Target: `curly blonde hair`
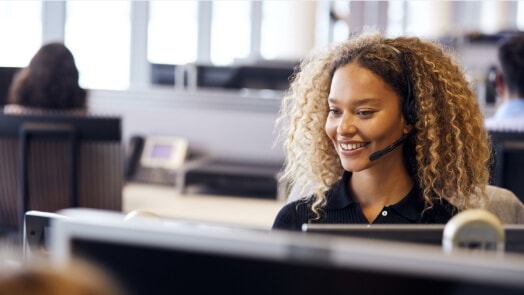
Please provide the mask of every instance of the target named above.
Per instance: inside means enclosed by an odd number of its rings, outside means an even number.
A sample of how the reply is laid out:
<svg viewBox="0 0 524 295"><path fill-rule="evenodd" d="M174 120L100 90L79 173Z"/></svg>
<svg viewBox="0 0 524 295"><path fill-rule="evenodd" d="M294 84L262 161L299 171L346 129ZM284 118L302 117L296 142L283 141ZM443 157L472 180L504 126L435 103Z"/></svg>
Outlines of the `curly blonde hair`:
<svg viewBox="0 0 524 295"><path fill-rule="evenodd" d="M282 176L299 194L313 198L312 209L318 219L326 202L325 191L340 179L344 171L334 147L325 132L324 127L328 112L327 99L333 74L341 66L354 62L370 70L382 78L401 97L406 98L411 90L413 105L404 107L412 110L416 119L413 125L416 132L404 145L404 161L414 180L421 187L427 209L435 203L444 199L462 210L482 202L486 199L485 188L489 180L490 147L487 132L484 127L484 118L474 93L453 56L437 43L413 37L387 38L377 33L366 33L323 49L315 49L303 60L293 76L291 86L283 98L280 113L276 126L287 154L285 167Z"/></svg>

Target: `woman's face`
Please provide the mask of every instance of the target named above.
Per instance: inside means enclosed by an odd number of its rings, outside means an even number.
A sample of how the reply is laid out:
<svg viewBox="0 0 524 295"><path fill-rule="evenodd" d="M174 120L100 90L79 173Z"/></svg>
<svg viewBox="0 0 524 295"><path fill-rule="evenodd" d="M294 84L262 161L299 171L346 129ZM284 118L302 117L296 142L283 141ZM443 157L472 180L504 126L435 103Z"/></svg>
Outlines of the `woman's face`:
<svg viewBox="0 0 524 295"><path fill-rule="evenodd" d="M384 164L393 161L402 161L402 151L400 147L386 154L375 161L368 160L370 155L387 147L409 132L411 126L407 125L400 109L400 97L378 76L369 70L353 63L351 63L336 70L332 80L328 99L329 113L325 125L325 130L335 147L344 169L348 171L357 172L362 171L380 163Z"/></svg>

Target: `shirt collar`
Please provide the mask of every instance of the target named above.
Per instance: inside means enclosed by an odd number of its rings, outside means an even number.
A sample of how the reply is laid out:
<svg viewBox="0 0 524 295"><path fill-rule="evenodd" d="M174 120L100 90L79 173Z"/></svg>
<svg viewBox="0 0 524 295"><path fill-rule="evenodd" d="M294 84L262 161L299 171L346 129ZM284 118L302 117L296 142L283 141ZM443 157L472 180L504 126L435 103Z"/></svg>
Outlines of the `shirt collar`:
<svg viewBox="0 0 524 295"><path fill-rule="evenodd" d="M328 200L326 208L328 210L333 210L342 209L352 204L356 203L349 191L349 180L352 172L344 171L341 180L334 184L331 189L327 193ZM389 207L396 211L399 214L413 221L418 220L424 208L424 202L418 185L414 185L410 192L399 202L390 206Z"/></svg>
<svg viewBox="0 0 524 295"><path fill-rule="evenodd" d="M420 191L418 185L414 185L408 194L401 200L397 203L390 206L388 206L392 208L400 214L410 220L415 221L419 219L424 208L425 203Z"/></svg>

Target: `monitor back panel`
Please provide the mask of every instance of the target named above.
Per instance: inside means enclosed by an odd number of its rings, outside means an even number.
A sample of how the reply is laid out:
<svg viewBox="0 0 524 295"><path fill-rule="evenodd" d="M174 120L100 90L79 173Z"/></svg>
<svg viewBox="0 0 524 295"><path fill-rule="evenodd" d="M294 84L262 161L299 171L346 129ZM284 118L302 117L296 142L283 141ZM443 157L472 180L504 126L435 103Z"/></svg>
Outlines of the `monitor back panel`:
<svg viewBox="0 0 524 295"><path fill-rule="evenodd" d="M443 233L445 225L439 224L406 224L384 225L370 225L348 224L305 224L302 228L304 232L310 233L325 234L383 240L441 246L442 244ZM505 233L505 252L520 253L524 254L524 225L504 225Z"/></svg>

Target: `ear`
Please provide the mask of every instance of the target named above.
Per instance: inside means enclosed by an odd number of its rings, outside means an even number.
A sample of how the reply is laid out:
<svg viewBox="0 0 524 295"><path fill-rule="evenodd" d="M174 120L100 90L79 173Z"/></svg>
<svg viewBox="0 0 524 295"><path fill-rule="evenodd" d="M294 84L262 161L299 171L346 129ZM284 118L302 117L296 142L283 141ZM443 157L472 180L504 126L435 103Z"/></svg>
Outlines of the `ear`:
<svg viewBox="0 0 524 295"><path fill-rule="evenodd" d="M403 129L403 134L405 135L409 133L413 128L413 125L410 125L406 123Z"/></svg>
<svg viewBox="0 0 524 295"><path fill-rule="evenodd" d="M502 74L500 71L496 71L495 80L495 88L497 95L501 96L503 95L505 90L504 79Z"/></svg>

